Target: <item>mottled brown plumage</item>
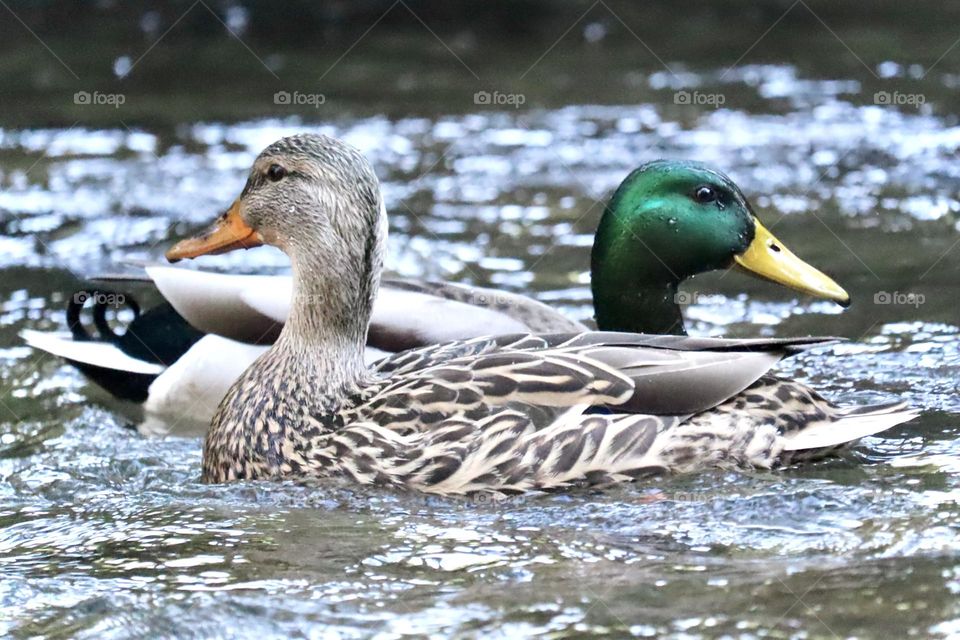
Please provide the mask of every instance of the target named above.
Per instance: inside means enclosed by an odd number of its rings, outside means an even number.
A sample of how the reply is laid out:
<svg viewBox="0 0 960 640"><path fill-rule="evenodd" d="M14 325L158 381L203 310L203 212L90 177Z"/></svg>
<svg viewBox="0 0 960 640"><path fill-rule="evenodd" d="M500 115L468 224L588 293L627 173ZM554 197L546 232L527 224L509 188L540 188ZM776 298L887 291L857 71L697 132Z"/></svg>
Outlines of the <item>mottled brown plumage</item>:
<svg viewBox="0 0 960 640"><path fill-rule="evenodd" d="M372 305L380 279L387 222L373 170L360 154L341 142L321 136L295 136L269 146L257 160L236 211L244 224L291 256L295 282L291 314L277 342L240 377L224 398L205 441L203 478L210 482L269 477L342 476L358 482L453 494L484 490L515 492L627 481L652 472L683 472L709 467L770 467L798 456L818 455L913 417L899 406L849 410L836 408L800 385L765 377L770 367L787 354L823 343L818 340L726 340L601 332L490 337L438 345L397 354L367 370L362 357ZM276 164L283 168L283 179L270 181Z"/></svg>

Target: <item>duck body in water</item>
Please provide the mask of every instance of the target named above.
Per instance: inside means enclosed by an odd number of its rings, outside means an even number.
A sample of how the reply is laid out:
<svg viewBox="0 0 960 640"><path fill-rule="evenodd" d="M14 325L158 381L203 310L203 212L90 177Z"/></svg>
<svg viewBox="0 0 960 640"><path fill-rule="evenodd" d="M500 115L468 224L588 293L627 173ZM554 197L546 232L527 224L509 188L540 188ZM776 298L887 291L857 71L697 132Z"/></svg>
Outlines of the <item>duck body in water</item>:
<svg viewBox="0 0 960 640"><path fill-rule="evenodd" d="M682 472L712 467L765 468L829 453L865 435L882 431L914 416L903 405L838 409L796 383L756 386L778 359L822 340L726 340L605 332L487 337L426 347L395 354L368 369L363 354L383 263L387 222L377 179L366 158L346 144L322 135L288 137L266 148L256 160L241 196L206 234L180 243L167 253L171 261L270 243L290 256L294 284L289 316L276 342L245 371L227 393L214 417L204 445L203 478L208 482L262 478L342 476L358 482L447 494L481 491L516 492L621 482L654 472Z"/></svg>

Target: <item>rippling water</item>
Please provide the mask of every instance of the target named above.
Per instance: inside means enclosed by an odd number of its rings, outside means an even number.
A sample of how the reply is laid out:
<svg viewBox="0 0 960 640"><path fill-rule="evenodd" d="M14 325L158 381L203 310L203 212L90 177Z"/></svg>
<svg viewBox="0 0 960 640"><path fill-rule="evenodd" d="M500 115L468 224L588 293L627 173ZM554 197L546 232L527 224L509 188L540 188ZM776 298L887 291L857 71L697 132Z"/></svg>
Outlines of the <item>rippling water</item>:
<svg viewBox="0 0 960 640"><path fill-rule="evenodd" d="M869 104L859 83L809 76L789 64L760 64L736 69L644 74L642 81L656 96L645 103L389 117L339 114L322 123L288 118L150 126L7 128L0 130L0 318L0 633L21 637L233 636L391 637L453 634L460 636L823 637L960 635L960 394L960 330L957 319L960 127L941 109L898 110ZM852 341L789 361L781 368L838 399L864 402L902 397L926 410L920 420L867 440L846 458L774 473L710 473L641 483L608 491L517 498L500 502L427 498L332 484L251 483L217 488L199 484L200 440L194 437L145 438L130 427L126 411L60 362L20 346L18 330L63 328L63 302L86 275L120 269L124 261L160 260L169 243L206 223L238 194L253 156L279 136L306 130L334 134L361 148L377 166L391 214L389 270L403 275L453 279L531 292L580 319L590 318L587 257L603 200L633 166L658 157L695 158L727 170L752 198L762 217L795 252L834 274L855 298L847 312L734 274L699 277L687 289L712 294L686 310L693 333L785 336L810 333L846 336ZM255 273L283 271L287 262L279 252L267 248L209 259L203 267ZM690 111L673 104L673 90L710 89L752 95L751 104ZM883 293L913 293L922 304L875 304Z"/></svg>

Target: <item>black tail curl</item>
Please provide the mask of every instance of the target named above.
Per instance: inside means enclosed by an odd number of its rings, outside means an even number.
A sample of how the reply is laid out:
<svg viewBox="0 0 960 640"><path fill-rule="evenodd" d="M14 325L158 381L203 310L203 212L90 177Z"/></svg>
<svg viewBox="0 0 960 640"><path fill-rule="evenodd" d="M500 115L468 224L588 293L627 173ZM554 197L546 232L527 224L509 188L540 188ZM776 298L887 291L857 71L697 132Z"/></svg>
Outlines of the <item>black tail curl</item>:
<svg viewBox="0 0 960 640"><path fill-rule="evenodd" d="M178 360L205 334L191 326L169 303L164 302L143 312L139 303L129 293L100 289L88 289L75 292L69 298L66 311L68 326L74 340L85 342L105 342L115 346L128 356L151 363L169 366ZM69 362L117 398L141 403L147 399L150 385L157 376L117 370L74 361ZM126 325L115 330L106 316L109 310L118 310L125 307L131 309L134 317ZM85 326L82 311L90 307L92 327Z"/></svg>

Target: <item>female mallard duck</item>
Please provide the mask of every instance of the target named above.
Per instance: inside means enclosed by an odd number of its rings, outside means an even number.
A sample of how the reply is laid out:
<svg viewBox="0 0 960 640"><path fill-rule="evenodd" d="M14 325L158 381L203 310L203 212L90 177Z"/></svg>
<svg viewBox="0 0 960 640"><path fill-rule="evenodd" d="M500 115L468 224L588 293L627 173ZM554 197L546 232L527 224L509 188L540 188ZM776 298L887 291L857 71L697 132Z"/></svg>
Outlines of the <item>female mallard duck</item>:
<svg viewBox="0 0 960 640"><path fill-rule="evenodd" d="M837 409L795 382L752 386L780 357L822 340L726 340L600 332L545 336L523 335L477 338L398 353L369 368L363 363L368 327L380 280L388 224L376 176L366 159L350 146L325 136L288 137L266 148L256 160L240 199L204 235L178 243L166 255L174 261L266 243L282 249L291 259L294 286L288 318L275 343L249 367L229 389L213 419L204 444L203 479L208 482L277 477L345 477L360 483L388 485L450 495L483 490L517 492L626 481L651 472L678 472L710 467L769 467L803 457L816 456L909 419L914 414L901 406ZM713 200L718 216L728 211L723 201Z"/></svg>
<svg viewBox="0 0 960 640"><path fill-rule="evenodd" d="M598 328L641 333L685 333L677 294L680 283L696 274L735 265L741 270L815 296L846 304L849 296L834 281L795 256L758 221L748 200L728 177L699 163L660 160L643 165L631 173L614 193L601 218L593 249L591 277ZM148 414L206 424L233 380L274 340L288 315L292 288L289 276L238 276L151 265L145 271L168 302L137 316L123 335L116 335L103 320L103 305L94 305L94 320L101 337L95 339L79 324L79 301L72 300L67 314L73 335L23 332L29 344L68 359L116 396L144 403ZM577 332L588 328L525 296L463 285L386 280L374 306L368 338L367 361L372 362L399 350L487 334Z"/></svg>

